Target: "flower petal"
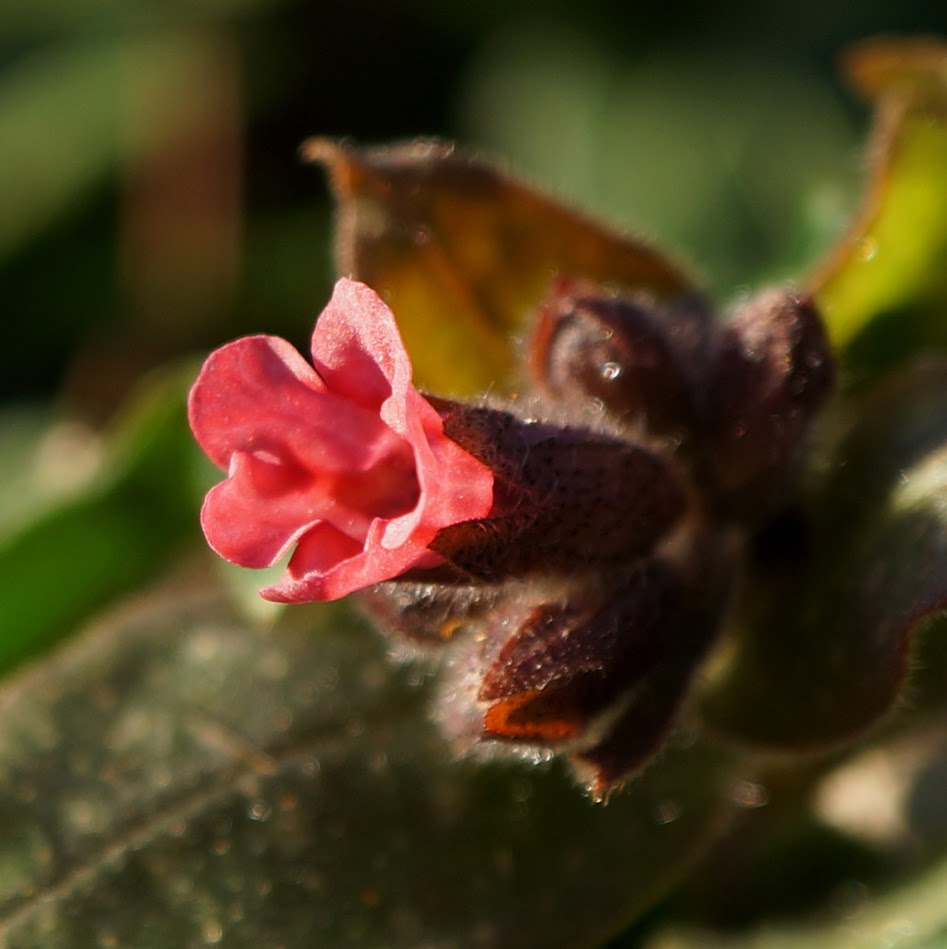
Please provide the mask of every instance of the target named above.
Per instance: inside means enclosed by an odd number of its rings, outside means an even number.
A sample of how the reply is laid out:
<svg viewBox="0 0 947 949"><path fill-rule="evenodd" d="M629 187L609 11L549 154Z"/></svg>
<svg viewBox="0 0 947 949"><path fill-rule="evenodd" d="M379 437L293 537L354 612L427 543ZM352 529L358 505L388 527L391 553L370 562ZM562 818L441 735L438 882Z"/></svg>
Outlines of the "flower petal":
<svg viewBox="0 0 947 949"><path fill-rule="evenodd" d="M292 428L297 425L301 407L316 394L326 391L322 380L289 343L277 337L259 335L239 339L216 350L208 357L190 392L188 409L191 428L200 445L216 465L227 470L233 450L250 448L262 433L285 426Z"/></svg>
<svg viewBox="0 0 947 949"><path fill-rule="evenodd" d="M411 384L412 368L391 311L370 287L344 278L337 282L333 296L317 323L311 342L314 364L330 389L365 405L373 405L385 423L412 445L421 492L419 504L410 512L389 522L380 540L385 549L394 549L411 537L421 545L430 542L441 527L486 516L493 502L493 474L488 468L443 435L443 423L435 410Z"/></svg>
<svg viewBox="0 0 947 949"><path fill-rule="evenodd" d="M320 513L312 505L319 498L304 490L311 480L306 471L243 453L234 456L230 477L207 493L201 512L201 525L208 543L220 556L241 566L257 568L267 567L279 560L290 546L316 521ZM282 491L265 492L267 487L275 487L278 482ZM262 492L260 482L270 482Z"/></svg>
<svg viewBox="0 0 947 949"><path fill-rule="evenodd" d="M420 544L411 541L392 551L380 547L380 536L385 522L380 520L375 522L363 549L329 524L319 524L306 533L300 540L281 581L260 591L263 598L277 602L301 602L334 600L355 591L396 576L414 567L435 567L444 560Z"/></svg>
<svg viewBox="0 0 947 949"><path fill-rule="evenodd" d="M226 471L229 467L233 451L272 452L283 457L289 449L305 467L340 472L364 471L395 450L398 441L375 414L326 389L322 380L291 345L280 338L261 335L241 338L214 351L207 359L189 396L189 421L196 438L211 460Z"/></svg>
<svg viewBox="0 0 947 949"><path fill-rule="evenodd" d="M432 406L413 388L406 396L404 416L408 439L414 447L416 467L423 505L399 518L393 519L387 527L382 542L385 547L395 547L409 536L427 545L442 527L485 517L493 505L493 473L490 469L443 434L443 422Z"/></svg>
<svg viewBox="0 0 947 949"><path fill-rule="evenodd" d="M332 297L317 322L311 341L311 351L316 370L332 391L377 413L385 401L394 393L405 393L410 385L412 373L411 364L391 311L371 288L343 277L336 283Z"/></svg>

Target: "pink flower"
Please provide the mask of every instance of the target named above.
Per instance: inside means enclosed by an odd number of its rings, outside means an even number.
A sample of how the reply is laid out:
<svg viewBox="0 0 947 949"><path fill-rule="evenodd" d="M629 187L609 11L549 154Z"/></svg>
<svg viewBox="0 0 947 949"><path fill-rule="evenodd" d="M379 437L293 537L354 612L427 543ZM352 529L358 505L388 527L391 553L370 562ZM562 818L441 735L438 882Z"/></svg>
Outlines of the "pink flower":
<svg viewBox="0 0 947 949"><path fill-rule="evenodd" d="M341 278L315 328L311 343L314 368L284 339L261 335L241 338L210 354L189 395L189 420L196 439L213 462L229 473L227 479L207 493L200 521L209 545L225 559L246 567L261 568L275 563L296 545L282 580L261 592L266 599L285 602L334 599L415 568L437 566L443 559L427 547L441 528L487 515L494 499L492 471L444 435L441 417L411 384L412 367L390 310L368 286Z"/></svg>

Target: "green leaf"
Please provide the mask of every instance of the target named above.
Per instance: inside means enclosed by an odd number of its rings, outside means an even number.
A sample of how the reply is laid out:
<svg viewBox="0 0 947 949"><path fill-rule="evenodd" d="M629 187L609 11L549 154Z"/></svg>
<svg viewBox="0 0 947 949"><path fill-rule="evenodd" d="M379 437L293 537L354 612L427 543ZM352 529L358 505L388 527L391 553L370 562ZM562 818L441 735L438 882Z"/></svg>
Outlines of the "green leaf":
<svg viewBox="0 0 947 949"><path fill-rule="evenodd" d="M876 101L876 122L870 150L871 171L862 206L851 228L811 280L811 286L823 311L834 343L841 348L854 347L848 361L882 369L927 346L947 344L943 315L947 308L947 127L947 45L931 40L874 40L854 48L847 60L847 72L858 90Z"/></svg>
<svg viewBox="0 0 947 949"><path fill-rule="evenodd" d="M0 688L0 943L7 947L177 947L220 943L229 947L481 945L525 946L593 946L643 911L686 866L727 815L728 757L704 746L673 743L661 763L604 808L581 796L560 769L523 762L458 762L425 715L427 692L422 671L387 664L380 640L343 606L296 609L272 630L253 628L227 614L212 598L171 591L123 610Z"/></svg>
<svg viewBox="0 0 947 949"><path fill-rule="evenodd" d="M421 385L443 394L468 394L516 382L510 338L520 332L558 273L649 291L662 296L693 296L696 292L685 274L656 251L620 236L503 174L484 162L455 152L452 146L426 142L360 151L319 140L304 145L305 156L327 164L339 204L337 252L338 272L361 279L380 293L395 313Z"/></svg>
<svg viewBox="0 0 947 949"><path fill-rule="evenodd" d="M121 416L96 476L59 503L47 506L0 538L0 671L36 654L74 629L75 624L120 595L128 592L167 566L170 555L186 537L196 535L197 503L189 484L189 471L198 455L186 423L185 402L186 381L194 376L190 366L151 378Z"/></svg>
<svg viewBox="0 0 947 949"><path fill-rule="evenodd" d="M746 742L789 750L835 745L857 736L889 711L897 699L909 667L912 637L922 622L947 607L947 365L940 363L908 371L853 406L854 425L833 459L830 478L810 512L810 537L798 533L796 541L803 548L800 562L776 563L758 558L745 585L748 592L736 619L740 627L732 663L710 691L705 710L713 727ZM786 547L784 536L774 545Z"/></svg>

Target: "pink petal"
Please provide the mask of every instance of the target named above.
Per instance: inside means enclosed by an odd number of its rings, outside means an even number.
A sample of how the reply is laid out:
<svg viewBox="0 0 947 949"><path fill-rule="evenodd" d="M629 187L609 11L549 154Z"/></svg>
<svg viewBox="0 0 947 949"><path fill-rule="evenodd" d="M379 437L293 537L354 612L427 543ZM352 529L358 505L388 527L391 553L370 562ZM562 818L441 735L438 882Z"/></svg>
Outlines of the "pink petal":
<svg viewBox="0 0 947 949"><path fill-rule="evenodd" d="M263 598L277 602L304 602L333 600L376 583L395 577L413 567L433 567L443 562L442 558L420 545L409 543L393 551L384 550L379 547L378 536L382 522L370 534L364 550L328 525L317 525L301 539L280 582L260 591Z"/></svg>
<svg viewBox="0 0 947 949"><path fill-rule="evenodd" d="M410 361L391 311L370 287L343 277L336 283L332 297L317 322L310 342L314 365L330 389L360 405L378 412L381 405L395 392L404 393L410 384L412 372Z"/></svg>
<svg viewBox="0 0 947 949"><path fill-rule="evenodd" d="M427 511L425 517L440 527L482 518L489 514L494 500L494 478L492 470L443 434L443 422L431 407L434 421L429 424L427 436L431 454L430 467L418 471L418 478L427 497ZM437 427L435 433L430 430L435 422Z"/></svg>
<svg viewBox="0 0 947 949"><path fill-rule="evenodd" d="M228 469L233 451L284 453L288 445L304 464L337 471L365 470L391 451L397 441L374 414L327 390L322 380L289 343L277 337L255 336L241 338L218 349L208 357L189 395L189 417L191 428L204 451L220 468Z"/></svg>
<svg viewBox="0 0 947 949"><path fill-rule="evenodd" d="M391 311L370 287L344 278L337 282L333 296L317 323L312 340L313 361L330 389L377 407L384 422L413 445L422 500L414 510L390 522L381 537L384 548L393 549L413 536L417 542L427 544L442 526L486 516L493 502L493 472L444 436L442 422L434 409L411 385L412 368Z"/></svg>
<svg viewBox="0 0 947 949"><path fill-rule="evenodd" d="M188 408L191 428L200 445L216 465L227 470L232 450L250 447L260 432L281 424L291 426L296 424L300 406L316 393L325 391L325 385L315 372L289 343L279 338L260 335L239 339L216 350L207 358L190 392Z"/></svg>
<svg viewBox="0 0 947 949"><path fill-rule="evenodd" d="M363 544L351 538L331 525L324 523L315 527L306 534L297 546L288 566L287 574L297 580L310 575L323 575L335 568L341 562L363 555Z"/></svg>
<svg viewBox="0 0 947 949"><path fill-rule="evenodd" d="M278 561L289 548L323 513L313 505L322 500L322 506L329 502L310 490L312 479L309 473L299 468L240 453L235 456L230 477L210 490L201 509L201 525L208 543L219 555L232 562L247 567L259 568L269 566ZM269 491L260 483L267 480L271 482Z"/></svg>
<svg viewBox="0 0 947 949"><path fill-rule="evenodd" d="M384 547L395 547L411 536L418 542L428 544L442 527L487 516L493 504L493 474L490 469L443 434L443 422L432 406L412 387L404 402L404 418L407 438L414 447L416 468L423 503L414 510L390 522L383 537Z"/></svg>

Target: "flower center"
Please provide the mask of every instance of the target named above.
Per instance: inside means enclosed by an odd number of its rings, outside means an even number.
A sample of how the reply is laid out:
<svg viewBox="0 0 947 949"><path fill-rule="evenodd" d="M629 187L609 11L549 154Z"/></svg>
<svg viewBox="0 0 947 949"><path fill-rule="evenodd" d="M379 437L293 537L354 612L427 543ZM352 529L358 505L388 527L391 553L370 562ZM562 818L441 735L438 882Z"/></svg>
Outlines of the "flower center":
<svg viewBox="0 0 947 949"><path fill-rule="evenodd" d="M363 543L374 519L391 520L408 513L417 506L421 494L411 446L385 426L376 430L368 434L360 454L351 458L351 463L345 470L338 470L333 463L336 459L308 450L304 454L291 445L258 447L241 455L255 495L273 510L279 510L300 526L325 522L358 543Z"/></svg>

